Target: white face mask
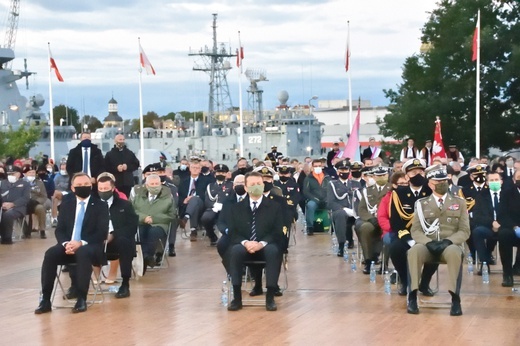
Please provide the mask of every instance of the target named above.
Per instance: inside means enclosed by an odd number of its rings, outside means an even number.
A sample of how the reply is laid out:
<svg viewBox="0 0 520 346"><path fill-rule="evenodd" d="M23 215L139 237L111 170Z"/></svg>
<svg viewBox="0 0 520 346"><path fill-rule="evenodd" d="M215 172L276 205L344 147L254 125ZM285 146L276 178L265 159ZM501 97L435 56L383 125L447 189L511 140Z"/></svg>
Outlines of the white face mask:
<svg viewBox="0 0 520 346"><path fill-rule="evenodd" d="M512 168L514 165L514 161L512 160L506 160L506 165L508 168Z"/></svg>
<svg viewBox="0 0 520 346"><path fill-rule="evenodd" d="M33 182L35 180L35 176L27 176L26 179L28 182Z"/></svg>
<svg viewBox="0 0 520 346"><path fill-rule="evenodd" d="M52 168L48 168L46 169L48 173L52 173L53 172Z"/></svg>
<svg viewBox="0 0 520 346"><path fill-rule="evenodd" d="M14 175L8 175L8 177L7 178L10 183L14 183L18 180L16 176Z"/></svg>
<svg viewBox="0 0 520 346"><path fill-rule="evenodd" d="M65 170L60 170L60 175L65 176L67 175L67 171Z"/></svg>
<svg viewBox="0 0 520 346"><path fill-rule="evenodd" d="M317 174L321 174L322 172L322 168L320 167L314 167L314 172Z"/></svg>
<svg viewBox="0 0 520 346"><path fill-rule="evenodd" d="M372 186L376 184L376 182L374 178L370 177L371 178L368 178L367 184L368 186Z"/></svg>

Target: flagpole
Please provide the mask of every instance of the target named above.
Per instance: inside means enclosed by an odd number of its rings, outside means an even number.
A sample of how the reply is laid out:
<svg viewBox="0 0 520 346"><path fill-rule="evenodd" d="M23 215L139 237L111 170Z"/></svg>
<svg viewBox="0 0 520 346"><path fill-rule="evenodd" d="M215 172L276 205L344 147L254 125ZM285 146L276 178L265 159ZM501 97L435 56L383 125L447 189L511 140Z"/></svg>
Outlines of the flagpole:
<svg viewBox="0 0 520 346"><path fill-rule="evenodd" d="M54 121L53 106L53 102L51 76L51 72L52 68L50 66L51 59L50 48L50 42L48 42L48 52L49 74L49 108L50 108L49 112L50 140L50 158L55 162L56 162L55 157L55 153L54 132Z"/></svg>
<svg viewBox="0 0 520 346"><path fill-rule="evenodd" d="M475 154L477 158L480 158L480 10L479 8L477 19L477 52L476 75L476 149Z"/></svg>
<svg viewBox="0 0 520 346"><path fill-rule="evenodd" d="M140 164L142 169L144 169L144 127L143 122L144 124L143 115L142 94L142 68L140 63L139 65L139 70L138 68L139 76L139 107L140 129ZM140 38L138 38L139 47L140 45Z"/></svg>
<svg viewBox="0 0 520 346"><path fill-rule="evenodd" d="M349 93L348 91L349 103L349 118L350 132L352 132L353 125L352 116L352 90L351 86L350 57L350 32L349 21L347 21L348 30L347 43L347 56L346 58L348 62L348 67L349 67L347 72L348 76L348 85Z"/></svg>
<svg viewBox="0 0 520 346"><path fill-rule="evenodd" d="M240 157L244 157L244 149L243 122L243 118L242 95L242 75L243 67L242 69L241 51L242 49L240 35L240 31L238 31L239 46L239 50L237 52L238 56L237 58L240 64L239 69L239 106L240 128L240 133L239 138L240 144L239 142Z"/></svg>

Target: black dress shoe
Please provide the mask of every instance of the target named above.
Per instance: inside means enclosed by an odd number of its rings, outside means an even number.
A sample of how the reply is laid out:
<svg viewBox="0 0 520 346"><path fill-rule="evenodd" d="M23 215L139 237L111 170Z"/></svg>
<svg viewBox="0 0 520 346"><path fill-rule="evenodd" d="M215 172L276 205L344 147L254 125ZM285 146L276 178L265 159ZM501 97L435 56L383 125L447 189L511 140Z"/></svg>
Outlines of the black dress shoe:
<svg viewBox="0 0 520 346"><path fill-rule="evenodd" d="M513 275L518 276L520 275L520 268L518 267L513 267Z"/></svg>
<svg viewBox="0 0 520 346"><path fill-rule="evenodd" d="M263 291L262 287L256 287L256 286L250 291L249 295L252 296L256 296L263 295L264 292Z"/></svg>
<svg viewBox="0 0 520 346"><path fill-rule="evenodd" d="M42 299L39 305L35 311L33 312L36 314L41 314L45 313L53 311L52 310L52 305L50 301L51 300Z"/></svg>
<svg viewBox="0 0 520 346"><path fill-rule="evenodd" d="M396 284L397 280L397 273L393 272L390 277L390 283L392 284Z"/></svg>
<svg viewBox="0 0 520 346"><path fill-rule="evenodd" d="M406 296L407 294L407 287L403 285L401 285L398 290L398 295L401 296Z"/></svg>
<svg viewBox="0 0 520 346"><path fill-rule="evenodd" d="M434 292L428 287L424 287L426 288L419 288L419 290L422 294L423 295L428 297L432 297L434 296Z"/></svg>
<svg viewBox="0 0 520 346"><path fill-rule="evenodd" d="M152 256L148 256L150 257L146 257L144 261L146 266L148 266L152 268L154 268L156 264L155 258Z"/></svg>
<svg viewBox="0 0 520 346"><path fill-rule="evenodd" d="M0 242L0 244L5 245L11 245L13 244L13 240L11 239L2 239Z"/></svg>
<svg viewBox="0 0 520 346"><path fill-rule="evenodd" d="M175 257L176 255L175 249L173 245L171 244L170 243L168 254L169 257Z"/></svg>
<svg viewBox="0 0 520 346"><path fill-rule="evenodd" d="M410 292L408 296L407 307L407 313L412 314L419 314L419 309L417 303L417 290L413 290L415 291Z"/></svg>
<svg viewBox="0 0 520 346"><path fill-rule="evenodd" d="M87 310L87 306L86 301L84 298L78 298L76 303L73 309L72 310L73 313L77 313L84 312Z"/></svg>
<svg viewBox="0 0 520 346"><path fill-rule="evenodd" d="M129 287L128 285L121 285L118 291L115 295L116 298L126 298L130 296L130 292Z"/></svg>
<svg viewBox="0 0 520 346"><path fill-rule="evenodd" d="M347 248L349 249L353 249L354 247L354 242L353 241L349 241Z"/></svg>
<svg viewBox="0 0 520 346"><path fill-rule="evenodd" d="M449 291L449 292L452 297L452 302L450 310L450 315L453 316L460 316L464 313L462 313L460 297L459 295Z"/></svg>
<svg viewBox="0 0 520 346"><path fill-rule="evenodd" d="M237 311L241 309L242 309L243 305L242 306L242 301L238 301L234 299L233 299L229 305L228 304L227 310L230 311Z"/></svg>
<svg viewBox="0 0 520 346"><path fill-rule="evenodd" d="M283 294L282 290L278 287L274 293L275 298L276 297L280 297L284 295Z"/></svg>
<svg viewBox="0 0 520 346"><path fill-rule="evenodd" d="M307 235L310 236L314 235L314 230L312 228L308 228L307 231Z"/></svg>
<svg viewBox="0 0 520 346"><path fill-rule="evenodd" d="M75 289L71 287L67 290L67 292L64 298L68 300L72 300L77 299L77 294Z"/></svg>
<svg viewBox="0 0 520 346"><path fill-rule="evenodd" d="M40 238L43 239L47 239L47 238L46 234L44 230L43 230L39 232L40 234Z"/></svg>
<svg viewBox="0 0 520 346"><path fill-rule="evenodd" d="M366 263L363 270L363 274L367 274L366 275L370 274L370 269L371 263Z"/></svg>
<svg viewBox="0 0 520 346"><path fill-rule="evenodd" d="M502 287L512 287L514 286L514 282L513 277L512 275L504 275L503 278Z"/></svg>
<svg viewBox="0 0 520 346"><path fill-rule="evenodd" d="M277 310L277 306L274 299L274 296L267 294L266 297L266 310L269 311L275 311Z"/></svg>

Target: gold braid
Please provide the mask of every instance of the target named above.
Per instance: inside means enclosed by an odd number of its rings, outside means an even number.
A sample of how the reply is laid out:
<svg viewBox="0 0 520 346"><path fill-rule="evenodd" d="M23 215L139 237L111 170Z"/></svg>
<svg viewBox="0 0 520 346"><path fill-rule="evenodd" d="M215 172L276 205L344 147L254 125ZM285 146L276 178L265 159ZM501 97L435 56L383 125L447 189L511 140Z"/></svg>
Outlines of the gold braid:
<svg viewBox="0 0 520 346"><path fill-rule="evenodd" d="M396 191L392 191L392 201L396 208L398 214L403 220L408 221L407 225L405 226L408 228L411 226L412 220L414 213L407 213L403 208L402 204ZM390 212L388 216L391 216Z"/></svg>
<svg viewBox="0 0 520 346"><path fill-rule="evenodd" d="M468 213L469 213L476 203L474 198L470 197L465 197L464 194L461 189L459 194L461 198L464 198L466 202L467 208Z"/></svg>

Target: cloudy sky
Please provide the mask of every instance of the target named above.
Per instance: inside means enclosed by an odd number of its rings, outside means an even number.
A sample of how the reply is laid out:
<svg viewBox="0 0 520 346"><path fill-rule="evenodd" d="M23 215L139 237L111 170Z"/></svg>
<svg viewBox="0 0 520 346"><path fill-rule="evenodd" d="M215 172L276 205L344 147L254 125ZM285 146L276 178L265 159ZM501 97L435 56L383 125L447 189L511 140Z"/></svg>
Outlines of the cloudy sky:
<svg viewBox="0 0 520 346"><path fill-rule="evenodd" d="M285 89L289 94L289 105L306 104L314 94L321 100L347 99L347 75L344 70L348 20L350 21L352 96L370 100L373 105L388 105L381 89L394 88L401 80L401 68L405 58L419 51L421 28L428 18L428 12L435 8L436 0L369 0L365 1L343 0L317 1L275 0L210 1L204 0L179 1L167 0L97 0L81 1L59 0L22 0L14 69L23 69L23 57L28 59L29 70L37 72L30 80L30 90L26 91L20 81L19 86L25 96L40 93L48 99L48 75L47 42L51 43L52 52L66 83L59 83L53 78L53 104L65 104L77 109L81 115L92 114L102 119L107 113L107 102L113 95L119 104L119 113L125 118L136 118L138 114L138 38L158 74L154 76L143 74L143 99L145 112L152 110L163 116L169 112L207 110L209 77L202 72L192 71L195 60L187 55L190 50L212 45L212 13L218 13L217 41L232 45L233 52L238 45L238 30L245 50L244 68L266 69L268 82L260 83L264 90L264 109L272 109L278 104L277 93ZM227 75L233 105L238 106L238 73L236 67ZM0 16L6 16L10 0L0 0ZM244 108L247 106L246 79L243 83Z"/></svg>

